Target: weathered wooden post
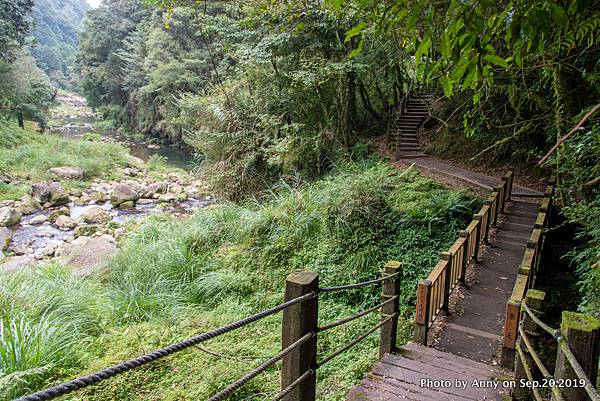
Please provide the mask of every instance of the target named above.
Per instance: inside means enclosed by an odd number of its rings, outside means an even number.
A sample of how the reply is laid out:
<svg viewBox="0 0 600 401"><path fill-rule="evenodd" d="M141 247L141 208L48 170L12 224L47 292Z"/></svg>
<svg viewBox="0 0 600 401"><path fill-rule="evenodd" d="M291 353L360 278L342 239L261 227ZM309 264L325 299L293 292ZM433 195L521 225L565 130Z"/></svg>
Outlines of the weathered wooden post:
<svg viewBox="0 0 600 401"><path fill-rule="evenodd" d="M523 379L527 380L527 376L525 370L524 365L519 352L516 352L515 359L515 380L517 385L513 390L513 398L517 400L526 400L530 398L531 389L519 386L520 380ZM546 292L530 289L527 293L525 302L530 309L539 316L543 313L543 309L545 301ZM538 338L541 334L538 326L525 311L522 314L521 326L530 339L530 345L535 349L537 348ZM534 361L528 354L528 347L524 345L524 340L519 337L516 346L517 351L521 350L526 357L526 364L531 367L534 366Z"/></svg>
<svg viewBox="0 0 600 401"><path fill-rule="evenodd" d="M399 299L397 298L393 301L389 302L381 308L381 319L384 320L392 316L394 317L380 328L380 348L379 355L381 359L385 353L391 353L395 350L397 338L397 330L399 306ZM400 289L400 276L399 274L393 278L384 282L382 296L384 302L399 295ZM394 261L389 261L384 268L384 275L391 275L401 272L401 266L400 262Z"/></svg>
<svg viewBox="0 0 600 401"><path fill-rule="evenodd" d="M501 364L503 368L510 370L514 369L515 348L520 318L521 300L509 299L507 302L506 313L504 327L503 345L501 357Z"/></svg>
<svg viewBox="0 0 600 401"><path fill-rule="evenodd" d="M442 310L449 314L449 301L451 284L452 270L452 261L453 255L449 252L441 252L440 256L442 260L447 261L447 265L445 270L444 281L444 288Z"/></svg>
<svg viewBox="0 0 600 401"><path fill-rule="evenodd" d="M475 238L476 240L474 254L474 259L478 264L479 260L480 262L479 255L480 244L482 240L481 236L482 230L482 216L479 214L473 214L473 219L478 221L477 227L476 228L477 232Z"/></svg>
<svg viewBox="0 0 600 401"><path fill-rule="evenodd" d="M469 238L469 232L466 230L461 230L459 233L459 237L465 238L464 248L463 253L463 258L461 267L460 280L460 284L466 284L466 273L468 265L470 261L471 256L469 253L470 244L469 243L470 239Z"/></svg>
<svg viewBox="0 0 600 401"><path fill-rule="evenodd" d="M508 177L509 176L505 175L501 178L502 184L499 186L502 188L501 197L501 213L505 213L506 200L506 196L508 189Z"/></svg>
<svg viewBox="0 0 600 401"><path fill-rule="evenodd" d="M429 320L431 304L431 289L432 283L428 280L421 280L418 285L417 294L417 303L415 325L414 342L420 344L427 345L427 335L429 324Z"/></svg>
<svg viewBox="0 0 600 401"><path fill-rule="evenodd" d="M504 213L504 205L506 193L506 177L502 177L501 182L502 180L502 184L498 185L497 184L495 188L497 192L498 191L498 210L499 214L500 212Z"/></svg>
<svg viewBox="0 0 600 401"><path fill-rule="evenodd" d="M318 324L318 297L293 305L283 311L282 336L282 349L287 347L305 335L311 332L316 333ZM317 340L315 336L291 352L283 358L281 374L281 389L283 390L297 379L309 369L316 369L317 345ZM318 291L318 273L302 271L292 273L286 278L285 293L285 302L309 293ZM288 394L282 399L285 401L314 401L316 394L316 376L313 374L300 383Z"/></svg>
<svg viewBox="0 0 600 401"><path fill-rule="evenodd" d="M559 344L554 376L557 381L566 379L579 380L561 347L568 346L571 351L587 376L591 380L591 385L595 387L598 373L598 367L600 352L600 321L589 315L566 311L562 311L561 332L564 338L559 341L566 341L566 344ZM560 389L565 401L580 401L589 400L585 389L581 386L566 386Z"/></svg>
<svg viewBox="0 0 600 401"><path fill-rule="evenodd" d="M498 186L495 186L491 197L492 201L491 206L491 211L494 214L489 217L494 219L490 225L496 227L497 225L498 214L499 204L499 191Z"/></svg>

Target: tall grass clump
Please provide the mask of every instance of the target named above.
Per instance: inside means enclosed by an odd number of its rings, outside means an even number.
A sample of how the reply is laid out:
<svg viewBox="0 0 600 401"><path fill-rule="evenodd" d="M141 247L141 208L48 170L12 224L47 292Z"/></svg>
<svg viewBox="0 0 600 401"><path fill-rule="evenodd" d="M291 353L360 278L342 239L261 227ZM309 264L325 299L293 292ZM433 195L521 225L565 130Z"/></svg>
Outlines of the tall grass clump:
<svg viewBox="0 0 600 401"><path fill-rule="evenodd" d="M62 374L54 366L70 367L79 374L100 369L225 324L282 301L285 277L292 271L304 269L318 272L323 286L356 282L380 276L383 263L393 259L403 262L400 338L408 339L414 311L415 282L426 276L437 260L439 252L447 248L466 225L479 202L466 194L453 192L419 176L414 169L398 172L383 162L368 161L338 167L332 174L316 182L295 187L282 183L271 193L267 202L249 201L241 205L229 203L202 209L185 221L161 214L148 218L124 240L122 250L105 271L87 279L75 278L57 266L0 280L2 299L16 299L17 308L11 308L12 302L0 303L0 307L23 312L31 325L43 325L48 314L57 313L72 320L59 323L78 335L78 343L90 344L77 352L77 360L90 363L67 362L49 347L50 362L32 363L28 368L49 370L39 374L43 383ZM164 400L205 399L280 349L281 315L276 315L203 344L201 349L189 350L110 380L77 395L90 400L142 400L149 394ZM341 401L350 386L356 383L376 358L377 336L373 336L319 370L319 399ZM320 320L327 322L355 313L380 301L380 288L324 295L320 300ZM377 323L379 316L375 314L319 335L319 354L326 355ZM252 399L265 401L277 392L278 370L274 367L233 396L232 400ZM24 303L29 297L33 300L32 306ZM62 373L65 378L77 374ZM20 322L16 314L11 321Z"/></svg>
<svg viewBox="0 0 600 401"><path fill-rule="evenodd" d="M42 134L27 130L22 130L12 121L8 122L0 120L0 174L12 176L22 182L46 180L52 178L47 170L53 167L67 166L79 168L84 171L84 179L89 180L96 177L111 179L116 177L117 168L126 166L127 149L118 144L80 140L70 140L62 136L51 134ZM1 184L0 189L0 199L17 199L25 193L25 189L7 184Z"/></svg>
<svg viewBox="0 0 600 401"><path fill-rule="evenodd" d="M91 339L103 332L111 314L107 296L98 283L75 276L63 267L51 264L40 268L0 274L0 395L0 400L11 399L29 389L35 388L48 380L61 369L72 369L81 365L81 360L85 358L85 349Z"/></svg>

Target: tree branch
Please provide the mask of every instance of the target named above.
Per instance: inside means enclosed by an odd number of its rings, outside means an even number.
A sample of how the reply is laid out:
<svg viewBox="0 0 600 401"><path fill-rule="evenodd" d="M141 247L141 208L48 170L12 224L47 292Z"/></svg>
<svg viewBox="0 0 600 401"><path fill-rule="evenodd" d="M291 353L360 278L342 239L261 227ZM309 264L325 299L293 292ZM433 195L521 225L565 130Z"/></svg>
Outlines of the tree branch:
<svg viewBox="0 0 600 401"><path fill-rule="evenodd" d="M595 106L587 113L584 116L576 126L567 134L560 139L548 152L538 163L538 166L542 165L561 145L573 135L578 132L584 129L583 127L587 120L600 109L600 103Z"/></svg>

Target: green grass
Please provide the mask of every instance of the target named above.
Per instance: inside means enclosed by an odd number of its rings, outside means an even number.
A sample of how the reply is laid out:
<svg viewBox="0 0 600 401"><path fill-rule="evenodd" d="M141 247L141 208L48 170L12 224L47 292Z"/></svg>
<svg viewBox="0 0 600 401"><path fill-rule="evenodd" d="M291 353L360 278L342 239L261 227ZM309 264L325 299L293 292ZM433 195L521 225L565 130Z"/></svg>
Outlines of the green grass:
<svg viewBox="0 0 600 401"><path fill-rule="evenodd" d="M126 166L127 149L117 144L71 140L52 134L41 134L28 130L21 130L12 122L7 122L0 118L0 169L0 173L13 175L22 182L32 182L46 180L52 177L47 171L51 167L67 166L79 168L84 171L84 179L87 181L96 177L111 179L116 177L116 168ZM5 185L0 188L0 199L17 199L23 192L23 188Z"/></svg>
<svg viewBox="0 0 600 401"><path fill-rule="evenodd" d="M18 320L22 310L32 326L44 328L46 314L57 310L69 318L70 330L78 334L69 358L50 352L52 363L31 363L28 369L44 368L33 377L22 378L16 392L53 383L105 367L227 323L281 302L285 277L292 271L306 269L318 272L323 286L355 282L380 276L383 263L393 259L403 262L400 332L401 342L408 339L414 311L416 282L427 274L436 262L439 252L452 244L458 230L464 228L479 202L462 193L450 192L410 170L398 173L382 162L365 162L339 168L326 178L299 189L283 186L266 203L250 202L244 205L226 204L219 207L202 209L189 219L181 221L165 216L155 216L146 220L126 240L123 250L106 271L86 279L67 278L70 274L22 273L17 275L5 274L0 281L0 292L10 301L0 305L11 313L9 319ZM207 349L229 358L217 358L194 348L105 382L94 388L74 395L69 399L104 400L204 400L280 349L280 314L240 330L203 344ZM350 386L356 383L377 358L377 335L373 334L351 351L336 358L319 370L318 381L319 400L343 400ZM320 318L322 323L349 315L380 301L379 288L321 295ZM380 317L375 314L319 335L319 359L327 355L376 323ZM278 368L272 368L233 396L232 400L269 400L278 388ZM259 359L235 360L241 355Z"/></svg>

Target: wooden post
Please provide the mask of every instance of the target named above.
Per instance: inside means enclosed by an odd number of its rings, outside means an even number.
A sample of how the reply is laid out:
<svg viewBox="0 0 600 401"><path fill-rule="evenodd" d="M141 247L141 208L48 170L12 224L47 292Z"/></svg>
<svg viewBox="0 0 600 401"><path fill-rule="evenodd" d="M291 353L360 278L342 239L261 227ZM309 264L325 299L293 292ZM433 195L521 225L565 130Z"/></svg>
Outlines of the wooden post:
<svg viewBox="0 0 600 401"><path fill-rule="evenodd" d="M461 269L460 278L460 283L464 285L466 282L466 272L468 265L470 261L469 246L470 248L469 239L469 232L465 230L461 230L458 235L461 237L466 238L464 245L463 258Z"/></svg>
<svg viewBox="0 0 600 401"><path fill-rule="evenodd" d="M502 192L502 203L501 212L505 214L506 197L508 189L508 178L506 175L501 178L502 184L500 185L504 187L504 189Z"/></svg>
<svg viewBox="0 0 600 401"><path fill-rule="evenodd" d="M399 299L388 303L382 307L381 314L381 319L384 320L394 315L394 317L380 328L380 348L379 355L381 359L385 353L391 353L395 350L397 337L397 328L399 308ZM384 282L382 296L384 302L393 297L399 295L400 289L400 279L399 275L394 278ZM389 275L401 272L401 264L396 261L389 261L384 268L384 274Z"/></svg>
<svg viewBox="0 0 600 401"><path fill-rule="evenodd" d="M491 209L492 204L492 200L488 199L484 201L484 205L488 205L488 214L487 218L486 227L481 229L484 229L485 234L484 238L484 242L489 245L489 233L491 225L491 222L493 218L492 213L492 207Z"/></svg>
<svg viewBox="0 0 600 401"><path fill-rule="evenodd" d="M513 299L508 299L507 304L504 328L503 345L501 357L501 365L506 369L513 370L514 359L515 355L515 348L520 317L521 302Z"/></svg>
<svg viewBox="0 0 600 401"><path fill-rule="evenodd" d="M531 389L519 386L521 379L528 380L526 375L523 363L518 352L515 355L515 381L517 385L513 390L513 398L517 400L527 400L530 396ZM545 301L546 292L530 289L527 293L525 302L527 306L539 316L543 313L543 308ZM529 336L532 347L536 350L539 336L540 336L540 329L527 313L523 311L522 318L522 328ZM516 347L521 349L525 355L529 354L523 340L519 337ZM534 366L534 362L531 357L527 357L528 366Z"/></svg>
<svg viewBox="0 0 600 401"><path fill-rule="evenodd" d="M561 332L570 349L590 380L592 385L595 387L598 373L598 366L600 351L600 321L589 315L566 311L562 311ZM554 376L557 381L563 379L572 379L577 380L577 376L559 346ZM584 388L579 386L567 386L560 389L566 401L580 401L589 400L586 392Z"/></svg>
<svg viewBox="0 0 600 401"><path fill-rule="evenodd" d="M478 221L479 222L476 229L477 231L476 237L476 241L474 255L474 259L477 263L480 261L479 256L479 252L480 244L482 240L481 236L482 230L482 218L480 214L474 214L473 219Z"/></svg>
<svg viewBox="0 0 600 401"><path fill-rule="evenodd" d="M318 297L294 305L283 310L282 337L282 350L308 333L312 332L316 333L318 324ZM315 336L291 352L283 358L281 374L281 389L283 390L297 379L309 369L316 369L317 345L317 340ZM285 293L285 301L291 300L311 292L318 292L318 273L302 271L292 273L286 278ZM283 398L284 401L314 401L316 394L316 376L312 375L296 386L290 393Z"/></svg>
<svg viewBox="0 0 600 401"><path fill-rule="evenodd" d="M496 198L495 205L493 212L493 216L489 216L493 218L493 222L492 224L495 228L497 225L497 221L500 203L499 187L497 186L493 189L492 195L492 199Z"/></svg>
<svg viewBox="0 0 600 401"><path fill-rule="evenodd" d="M421 280L418 285L417 296L417 303L415 325L414 342L425 345L427 345L427 334L429 326L429 320L431 304L431 281L427 280Z"/></svg>
<svg viewBox="0 0 600 401"><path fill-rule="evenodd" d="M442 310L449 314L449 300L451 284L452 268L452 254L449 252L441 252L440 255L441 259L448 262L445 272L444 281L444 288Z"/></svg>

